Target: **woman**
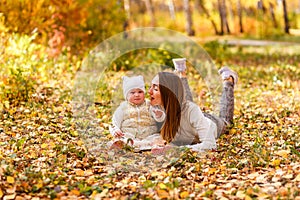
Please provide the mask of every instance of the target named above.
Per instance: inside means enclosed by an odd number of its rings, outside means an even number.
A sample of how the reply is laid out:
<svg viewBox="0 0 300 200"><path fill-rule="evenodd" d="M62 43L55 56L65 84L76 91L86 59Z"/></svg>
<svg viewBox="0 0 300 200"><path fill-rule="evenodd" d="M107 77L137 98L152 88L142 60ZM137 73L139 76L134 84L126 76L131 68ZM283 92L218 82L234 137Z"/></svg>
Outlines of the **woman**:
<svg viewBox="0 0 300 200"><path fill-rule="evenodd" d="M233 115L234 99L233 90L238 78L236 73L232 71L229 68L225 67L218 71L223 79L223 91L221 99L220 117L202 113L201 109L192 100L191 95L185 75L185 71L181 71L181 78L176 74L168 72L159 72L157 76L152 80L152 84L149 90L152 105L161 105L165 110L166 114L166 118L161 130L161 136L168 144L178 146L185 146L197 151L201 151L209 149L214 149L217 147L216 140L220 135L233 120ZM156 149L151 152L155 153L159 153L164 149Z"/></svg>

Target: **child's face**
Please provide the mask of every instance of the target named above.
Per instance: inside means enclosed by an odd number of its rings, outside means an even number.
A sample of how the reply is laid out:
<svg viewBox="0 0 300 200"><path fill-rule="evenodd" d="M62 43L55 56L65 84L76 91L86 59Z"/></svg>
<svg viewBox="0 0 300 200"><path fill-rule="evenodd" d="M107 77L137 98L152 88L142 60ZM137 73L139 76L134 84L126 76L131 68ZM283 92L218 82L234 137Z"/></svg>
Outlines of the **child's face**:
<svg viewBox="0 0 300 200"><path fill-rule="evenodd" d="M145 98L145 95L143 90L139 89L134 89L130 90L130 91L127 98L128 98L128 101L136 105L139 105L143 103Z"/></svg>

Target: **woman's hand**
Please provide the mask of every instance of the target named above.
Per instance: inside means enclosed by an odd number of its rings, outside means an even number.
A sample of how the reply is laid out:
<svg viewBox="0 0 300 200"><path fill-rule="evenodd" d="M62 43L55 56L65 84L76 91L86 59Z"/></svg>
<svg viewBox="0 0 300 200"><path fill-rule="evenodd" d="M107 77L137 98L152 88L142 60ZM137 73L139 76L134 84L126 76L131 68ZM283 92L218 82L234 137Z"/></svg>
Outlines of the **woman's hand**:
<svg viewBox="0 0 300 200"><path fill-rule="evenodd" d="M166 153L172 146L168 145L163 145L165 146L158 146L151 149L151 153L155 155L161 155Z"/></svg>
<svg viewBox="0 0 300 200"><path fill-rule="evenodd" d="M118 130L114 133L114 137L119 138L123 137L124 135L124 133L122 131Z"/></svg>

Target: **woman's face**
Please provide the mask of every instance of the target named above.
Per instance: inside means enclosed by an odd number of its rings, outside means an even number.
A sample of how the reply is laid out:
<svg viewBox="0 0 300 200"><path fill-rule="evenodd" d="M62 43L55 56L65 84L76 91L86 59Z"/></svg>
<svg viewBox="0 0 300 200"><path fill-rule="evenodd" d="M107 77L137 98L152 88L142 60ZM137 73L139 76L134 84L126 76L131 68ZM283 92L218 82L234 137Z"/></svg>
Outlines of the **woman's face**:
<svg viewBox="0 0 300 200"><path fill-rule="evenodd" d="M150 95L150 101L151 105L162 105L161 94L159 89L159 85L158 74L157 77L156 75L152 81L151 87L149 88L148 92Z"/></svg>

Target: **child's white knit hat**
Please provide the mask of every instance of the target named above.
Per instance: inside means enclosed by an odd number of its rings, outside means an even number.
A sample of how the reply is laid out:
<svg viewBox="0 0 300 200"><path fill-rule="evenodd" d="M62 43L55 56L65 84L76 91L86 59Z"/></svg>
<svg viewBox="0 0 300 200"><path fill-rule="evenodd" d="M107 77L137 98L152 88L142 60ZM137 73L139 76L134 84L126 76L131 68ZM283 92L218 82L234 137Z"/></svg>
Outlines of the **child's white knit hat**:
<svg viewBox="0 0 300 200"><path fill-rule="evenodd" d="M141 89L145 94L145 85L144 81L143 76L139 75L140 76L135 76L131 77L123 76L123 91L124 97L127 101L127 97L130 91L130 90L135 89Z"/></svg>

